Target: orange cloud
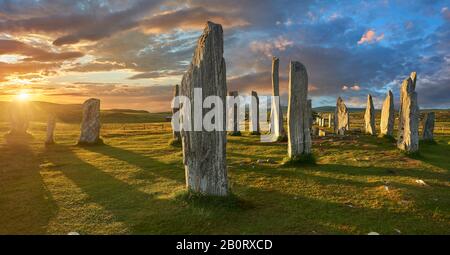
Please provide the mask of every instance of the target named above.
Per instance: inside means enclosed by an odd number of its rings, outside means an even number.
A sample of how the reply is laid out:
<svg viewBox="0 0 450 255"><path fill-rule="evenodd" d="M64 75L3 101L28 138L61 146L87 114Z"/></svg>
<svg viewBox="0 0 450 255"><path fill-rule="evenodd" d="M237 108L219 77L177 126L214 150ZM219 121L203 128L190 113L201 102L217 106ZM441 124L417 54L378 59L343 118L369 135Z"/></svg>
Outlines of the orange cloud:
<svg viewBox="0 0 450 255"><path fill-rule="evenodd" d="M365 44L363 43L368 43L368 44L380 41L384 39L384 33L381 33L381 34L377 36L376 32L373 30L371 29L367 31L366 32L361 38L358 42L358 45Z"/></svg>
<svg viewBox="0 0 450 255"><path fill-rule="evenodd" d="M203 28L207 19L221 24L224 27L234 27L245 26L249 24L248 22L240 17L232 16L219 12L211 11L201 7L191 8L165 12L156 15L148 19L141 21L140 24L144 31L150 33L162 33L167 32L176 28L179 29L196 29Z"/></svg>

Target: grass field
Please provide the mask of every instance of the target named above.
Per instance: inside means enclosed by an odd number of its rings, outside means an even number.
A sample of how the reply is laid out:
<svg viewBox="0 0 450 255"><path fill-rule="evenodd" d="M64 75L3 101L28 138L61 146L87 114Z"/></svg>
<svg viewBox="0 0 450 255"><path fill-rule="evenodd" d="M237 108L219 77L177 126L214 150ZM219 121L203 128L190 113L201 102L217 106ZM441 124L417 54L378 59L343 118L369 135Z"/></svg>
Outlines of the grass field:
<svg viewBox="0 0 450 255"><path fill-rule="evenodd" d="M355 133L343 138L329 136L314 139L313 149L318 164L309 166L285 167L281 163L287 152L287 143L259 143L259 137L246 133L241 137L228 137L227 153L230 185L235 198L215 201L205 198L186 198L181 149L167 145L171 135L169 122L137 123L107 123L102 126L102 136L106 145L90 147L75 146L79 133L79 124L58 123L56 131L57 144L46 148L43 143L46 123L33 122L30 129L34 139L20 143L7 143L1 134L0 141L0 234L64 234L74 231L84 234L364 234L373 231L383 234L450 234L450 124L447 111L437 115L436 144L421 144L420 156L411 158L399 152L390 140ZM362 128L362 113L352 113L352 128ZM8 131L7 123L0 123L0 133L4 134ZM422 180L428 185L421 185L415 180Z"/></svg>

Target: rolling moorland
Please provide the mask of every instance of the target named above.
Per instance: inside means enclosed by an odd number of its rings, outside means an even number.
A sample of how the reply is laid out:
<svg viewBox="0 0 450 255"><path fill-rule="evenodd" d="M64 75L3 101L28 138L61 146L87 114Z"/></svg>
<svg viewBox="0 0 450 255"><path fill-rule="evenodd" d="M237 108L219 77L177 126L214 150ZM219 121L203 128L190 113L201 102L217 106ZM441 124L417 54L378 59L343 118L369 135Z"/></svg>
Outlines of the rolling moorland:
<svg viewBox="0 0 450 255"><path fill-rule="evenodd" d="M243 136L229 136L227 150L228 171L232 197L224 199L197 196L186 193L181 148L168 145L172 136L170 125L164 118L171 114L128 110L106 110L101 113L103 145L87 147L76 146L79 131L80 105L67 106L33 103L36 110L29 130L33 137L25 141L8 143L3 136L9 130L2 106L0 112L0 234L66 234L73 231L83 234L366 234L373 231L383 234L450 234L450 110L436 111L435 144L421 144L420 155L410 157L397 150L392 140L362 134L363 112L355 110L351 114L351 133L344 137L329 136L313 138L313 152L317 161L315 165L292 166L281 164L287 152L287 143L260 143L259 138L243 131ZM46 111L59 111L55 137L57 144L44 147ZM379 128L379 111L376 122Z"/></svg>

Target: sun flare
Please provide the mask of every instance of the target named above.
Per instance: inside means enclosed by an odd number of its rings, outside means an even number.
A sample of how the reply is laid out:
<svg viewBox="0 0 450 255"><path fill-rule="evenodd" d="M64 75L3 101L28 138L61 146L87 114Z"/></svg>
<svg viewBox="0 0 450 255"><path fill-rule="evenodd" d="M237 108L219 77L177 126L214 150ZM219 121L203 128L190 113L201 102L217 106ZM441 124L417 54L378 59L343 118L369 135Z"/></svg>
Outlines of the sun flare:
<svg viewBox="0 0 450 255"><path fill-rule="evenodd" d="M17 95L17 99L21 101L25 101L29 99L30 95L29 94L25 92L22 92Z"/></svg>

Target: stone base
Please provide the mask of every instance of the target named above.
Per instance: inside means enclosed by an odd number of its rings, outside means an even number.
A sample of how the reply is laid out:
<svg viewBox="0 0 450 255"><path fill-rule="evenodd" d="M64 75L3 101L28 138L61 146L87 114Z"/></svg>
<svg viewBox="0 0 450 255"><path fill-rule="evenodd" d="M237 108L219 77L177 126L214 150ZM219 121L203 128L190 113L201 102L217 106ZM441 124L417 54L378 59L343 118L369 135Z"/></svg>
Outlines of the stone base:
<svg viewBox="0 0 450 255"><path fill-rule="evenodd" d="M227 133L231 136L241 136L242 135L240 131L235 131Z"/></svg>
<svg viewBox="0 0 450 255"><path fill-rule="evenodd" d="M292 165L314 165L316 164L316 160L314 155L311 153L309 154L304 154L293 157L286 157L283 161L283 165L289 166Z"/></svg>
<svg viewBox="0 0 450 255"><path fill-rule="evenodd" d="M169 145L172 146L177 147L181 147L182 145L182 141L179 139L172 139L169 141Z"/></svg>
<svg viewBox="0 0 450 255"><path fill-rule="evenodd" d="M91 142L93 143L87 142L78 141L77 145L80 146L89 146L104 145L104 143L102 139L100 138L95 142Z"/></svg>
<svg viewBox="0 0 450 255"><path fill-rule="evenodd" d="M284 135L280 136L276 138L276 142L287 142L288 140L288 139L287 135Z"/></svg>

